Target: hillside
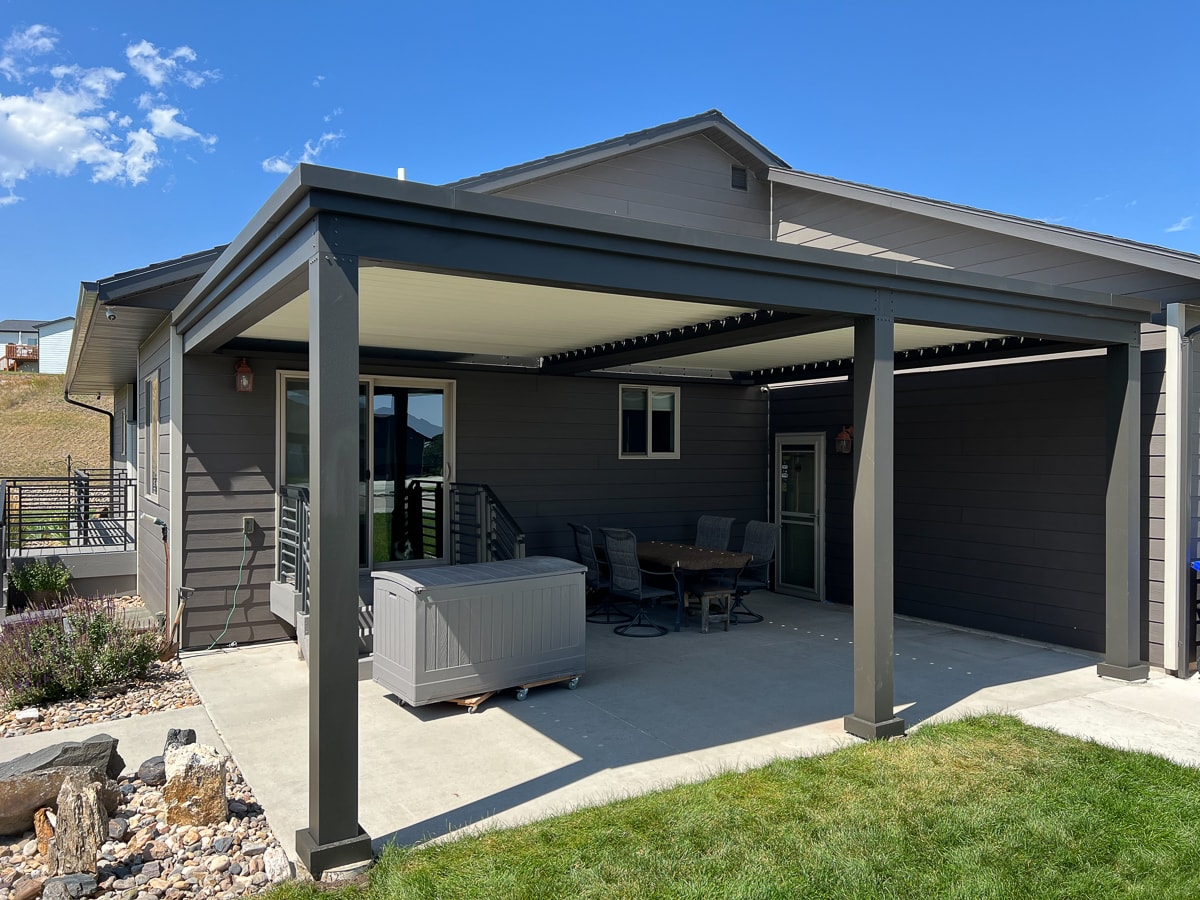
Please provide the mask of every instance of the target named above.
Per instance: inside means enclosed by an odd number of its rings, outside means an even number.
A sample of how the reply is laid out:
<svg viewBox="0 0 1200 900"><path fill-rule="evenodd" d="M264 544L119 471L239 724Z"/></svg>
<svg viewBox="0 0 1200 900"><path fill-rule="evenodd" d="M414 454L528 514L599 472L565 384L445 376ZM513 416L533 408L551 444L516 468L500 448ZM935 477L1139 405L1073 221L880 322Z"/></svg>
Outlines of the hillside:
<svg viewBox="0 0 1200 900"><path fill-rule="evenodd" d="M74 468L106 468L109 464L108 417L67 403L63 398L63 376L0 372L0 477L41 475L66 476L68 455ZM111 398L97 399L91 396L74 398L90 405L112 410Z"/></svg>

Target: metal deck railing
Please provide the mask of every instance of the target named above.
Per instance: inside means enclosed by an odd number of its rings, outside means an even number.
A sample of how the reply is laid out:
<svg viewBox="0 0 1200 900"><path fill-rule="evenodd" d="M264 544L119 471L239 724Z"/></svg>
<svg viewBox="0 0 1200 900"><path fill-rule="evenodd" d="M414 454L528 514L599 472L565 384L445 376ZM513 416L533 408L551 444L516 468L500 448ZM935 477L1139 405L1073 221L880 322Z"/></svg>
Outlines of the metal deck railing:
<svg viewBox="0 0 1200 900"><path fill-rule="evenodd" d="M126 473L105 469L77 470L67 477L17 477L5 479L0 499L2 504L3 536L0 547L6 557L45 549L63 553L133 548L136 544L135 511L132 495L133 481Z"/></svg>

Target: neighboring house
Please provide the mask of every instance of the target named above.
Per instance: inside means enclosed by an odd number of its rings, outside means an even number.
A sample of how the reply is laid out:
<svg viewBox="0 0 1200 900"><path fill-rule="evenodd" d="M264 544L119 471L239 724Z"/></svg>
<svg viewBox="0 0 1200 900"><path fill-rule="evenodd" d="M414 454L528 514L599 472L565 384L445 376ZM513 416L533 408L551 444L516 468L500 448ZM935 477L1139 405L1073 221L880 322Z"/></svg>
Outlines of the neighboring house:
<svg viewBox="0 0 1200 900"><path fill-rule="evenodd" d="M0 371L38 371L38 330L39 322L35 320L11 319L0 321Z"/></svg>
<svg viewBox="0 0 1200 900"><path fill-rule="evenodd" d="M770 517L784 526L776 587L801 598L854 604L854 708L846 729L873 738L904 730L893 712L892 610L1103 652L1100 675L1144 678L1148 663L1185 675L1196 646L1186 562L1196 551L1196 426L1189 330L1200 302L1200 257L796 172L715 111L438 188L301 164L229 245L82 285L66 389L114 395L116 462L136 465L140 495L139 590L148 603L171 615L185 587L184 647L293 637L296 618L272 613L272 599L303 593L313 618L314 758L354 759L343 743L356 727L352 688L360 572L446 561L454 541L418 545L384 532L401 520L445 529L456 516L445 484L487 484L522 527L528 554L573 555L567 521L631 527L643 538L684 539L704 512L745 521ZM284 577L298 565L293 536L306 521L312 565L307 591ZM400 472L430 476L421 491L398 490ZM834 453L835 437L853 424L853 456ZM322 843L357 840L344 823L325 832ZM418 418L439 428L412 438Z"/></svg>
<svg viewBox="0 0 1200 900"><path fill-rule="evenodd" d="M74 317L68 316L39 324L37 329L39 353L38 371L45 374L63 374L66 370L74 327Z"/></svg>
<svg viewBox="0 0 1200 900"><path fill-rule="evenodd" d="M36 320L0 320L0 353L3 358L2 370L65 374L72 338L75 317L69 316L46 322L40 322Z"/></svg>
<svg viewBox="0 0 1200 900"><path fill-rule="evenodd" d="M796 172L715 111L439 188L301 165L231 244L82 286L66 388L114 394L118 462L137 467L143 512L169 523L170 574L157 528L142 526L139 589L152 606L175 606L167 586L192 588L184 618L184 647L293 636L293 625L270 613L282 486L369 496L371 473L415 472L413 430L380 441L384 417L411 424L438 409L445 479L490 485L526 532L528 553L572 554L566 520L632 527L645 538L683 538L703 512L784 522L780 589L834 603L874 597L897 611L1105 652L1112 670L1138 674L1146 662L1185 674L1194 655L1186 566L1194 548L1195 416L1186 400L1194 366L1186 335L1200 298L1200 257ZM323 526L344 544L312 547L346 576L407 562L380 557L376 517L351 511ZM851 458L832 454L835 433L857 425L858 492ZM243 357L253 371L253 392L235 392L233 371ZM330 381L318 405L307 375L319 369ZM851 383L764 387L854 374ZM258 524L244 541L242 517Z"/></svg>

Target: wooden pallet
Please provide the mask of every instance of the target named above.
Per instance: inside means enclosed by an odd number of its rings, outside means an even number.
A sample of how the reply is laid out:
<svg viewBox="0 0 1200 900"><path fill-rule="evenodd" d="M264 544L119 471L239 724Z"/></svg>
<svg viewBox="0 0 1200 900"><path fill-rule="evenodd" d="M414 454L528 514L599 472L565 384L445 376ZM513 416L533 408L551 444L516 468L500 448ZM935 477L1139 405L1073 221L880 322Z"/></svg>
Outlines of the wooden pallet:
<svg viewBox="0 0 1200 900"><path fill-rule="evenodd" d="M517 701L522 701L526 699L529 689L555 683L568 682L568 689L574 690L578 685L581 674L563 676L515 685ZM478 695L467 697L455 698L450 701L458 705L466 707L469 713L473 713L488 699L497 693L497 691L489 691Z"/></svg>

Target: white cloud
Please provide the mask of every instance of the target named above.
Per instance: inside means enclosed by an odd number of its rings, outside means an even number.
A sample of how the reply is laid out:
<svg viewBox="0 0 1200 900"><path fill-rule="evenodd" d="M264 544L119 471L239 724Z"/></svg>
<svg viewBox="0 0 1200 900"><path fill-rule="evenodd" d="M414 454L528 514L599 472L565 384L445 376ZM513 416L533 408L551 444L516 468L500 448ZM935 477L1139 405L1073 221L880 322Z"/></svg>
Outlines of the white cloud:
<svg viewBox="0 0 1200 900"><path fill-rule="evenodd" d="M1164 230L1168 233L1173 233L1185 231L1191 228L1194 216L1185 216Z"/></svg>
<svg viewBox="0 0 1200 900"><path fill-rule="evenodd" d="M155 136L170 140L181 140L196 139L208 148L216 144L217 138L212 135L203 135L190 127L178 121L176 117L182 112L176 107L158 107L149 110L147 117L151 127L151 133Z"/></svg>
<svg viewBox="0 0 1200 900"><path fill-rule="evenodd" d="M175 80L191 88L198 88L208 81L219 78L219 72L212 70L195 70L184 65L196 61L197 55L193 49L185 45L170 51L161 51L148 41L144 40L126 47L126 57L131 67L153 87L158 88Z"/></svg>
<svg viewBox="0 0 1200 900"><path fill-rule="evenodd" d="M324 116L324 122L328 123L343 113L343 108L339 106L329 113Z"/></svg>
<svg viewBox="0 0 1200 900"><path fill-rule="evenodd" d="M15 29L0 47L0 72L10 81L21 82L28 70L21 66L33 57L53 52L57 39L57 33L47 25L36 24L21 30Z"/></svg>
<svg viewBox="0 0 1200 900"><path fill-rule="evenodd" d="M323 75L316 75L311 85L315 88L320 88L322 83L327 77Z"/></svg>
<svg viewBox="0 0 1200 900"><path fill-rule="evenodd" d="M24 65L29 56L53 52L58 36L49 26L37 25L15 32L0 47L0 70L12 81L32 83L19 94L0 94L0 191L0 208L20 201L16 189L19 183L43 172L69 177L81 168L90 172L91 181L137 185L146 181L151 171L162 163L161 153L167 142L196 141L208 149L218 141L215 135L205 135L183 122L184 112L160 90L134 98L122 90L127 73L108 66L53 65L37 68ZM164 87L172 80L195 85L210 77L208 73L193 73L183 65L196 60L195 52L185 47L162 55L147 41L130 46L129 64L157 87ZM135 104L145 112L145 123L136 129L128 107Z"/></svg>
<svg viewBox="0 0 1200 900"><path fill-rule="evenodd" d="M277 155L262 161L262 170L268 173L285 174L291 171L299 163L314 163L326 148L334 145L345 136L341 131L335 133L331 132L324 133L315 141L305 141L304 151L297 159L292 159L291 154Z"/></svg>

